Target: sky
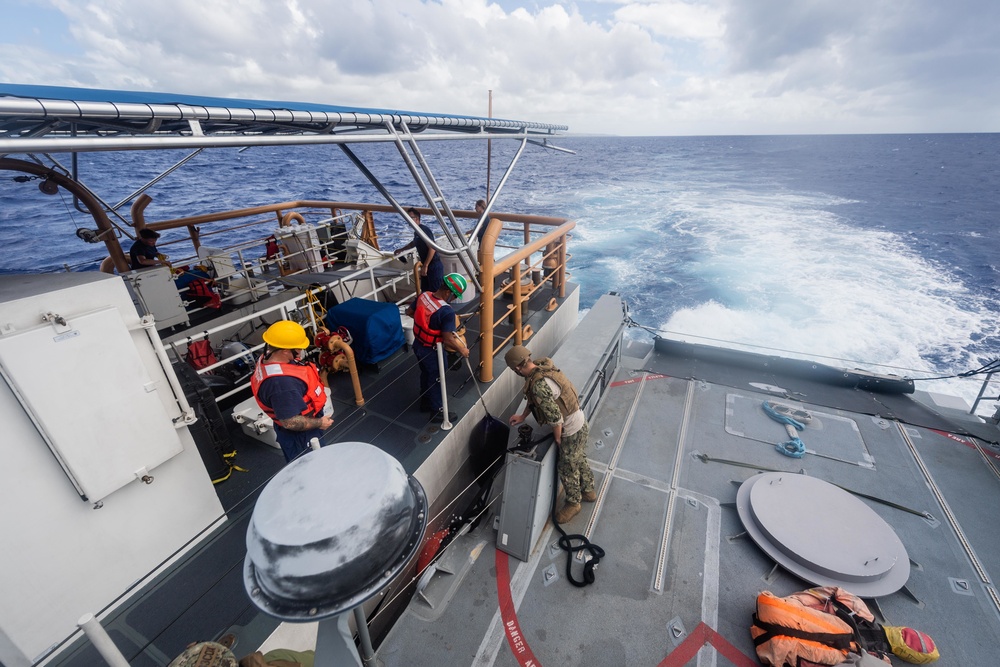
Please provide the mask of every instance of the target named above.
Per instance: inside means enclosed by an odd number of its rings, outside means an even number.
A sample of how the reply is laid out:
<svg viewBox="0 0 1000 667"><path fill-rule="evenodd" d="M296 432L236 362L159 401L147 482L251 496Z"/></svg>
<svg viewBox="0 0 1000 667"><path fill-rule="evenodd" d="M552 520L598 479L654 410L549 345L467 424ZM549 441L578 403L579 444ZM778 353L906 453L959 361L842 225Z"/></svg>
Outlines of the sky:
<svg viewBox="0 0 1000 667"><path fill-rule="evenodd" d="M1000 2L993 0L588 0L579 2L507 0L21 0L0 0L0 81L351 105L486 116L492 89L493 116L568 125L573 133L636 135L719 135L955 132L1000 132Z"/></svg>

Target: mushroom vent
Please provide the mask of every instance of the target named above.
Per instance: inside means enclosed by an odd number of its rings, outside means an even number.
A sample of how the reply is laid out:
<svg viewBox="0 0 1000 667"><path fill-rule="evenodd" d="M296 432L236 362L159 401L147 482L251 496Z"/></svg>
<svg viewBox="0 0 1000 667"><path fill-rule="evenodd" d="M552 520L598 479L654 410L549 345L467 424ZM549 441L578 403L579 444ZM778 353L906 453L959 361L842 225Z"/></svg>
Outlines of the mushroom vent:
<svg viewBox="0 0 1000 667"><path fill-rule="evenodd" d="M840 586L861 597L876 597L893 593L905 585L911 569L906 549L891 527L865 503L841 488L819 479L792 473L766 473L749 478L740 486L737 496L737 509L748 534L763 551L786 570L813 584Z"/></svg>
<svg viewBox="0 0 1000 667"><path fill-rule="evenodd" d="M421 483L408 476L398 461L378 448L358 441L332 445L304 455L281 470L266 486L255 505L247 533L247 554L244 565L244 585L253 602L264 612L280 619L294 621L319 620L354 608L377 593L400 572L419 547L426 523L427 501Z"/></svg>

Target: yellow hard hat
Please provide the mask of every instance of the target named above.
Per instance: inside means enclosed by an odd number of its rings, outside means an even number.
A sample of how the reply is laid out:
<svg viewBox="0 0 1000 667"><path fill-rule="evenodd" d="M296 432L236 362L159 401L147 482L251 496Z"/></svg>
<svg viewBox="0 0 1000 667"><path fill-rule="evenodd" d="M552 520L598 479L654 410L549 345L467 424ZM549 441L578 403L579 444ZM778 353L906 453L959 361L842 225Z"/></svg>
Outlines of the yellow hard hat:
<svg viewBox="0 0 1000 667"><path fill-rule="evenodd" d="M309 340L303 327L299 324L293 321L283 320L271 325L262 336L265 343L274 348L287 349L305 349L309 347Z"/></svg>

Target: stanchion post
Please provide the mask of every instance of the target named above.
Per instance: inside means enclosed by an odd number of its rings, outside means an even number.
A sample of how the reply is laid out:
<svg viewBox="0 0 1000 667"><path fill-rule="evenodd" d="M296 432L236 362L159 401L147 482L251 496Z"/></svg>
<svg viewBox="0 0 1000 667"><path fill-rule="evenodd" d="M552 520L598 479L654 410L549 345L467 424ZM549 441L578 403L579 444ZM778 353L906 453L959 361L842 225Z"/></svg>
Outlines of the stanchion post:
<svg viewBox="0 0 1000 667"><path fill-rule="evenodd" d="M449 419L448 398L447 394L445 364L443 343L439 342L436 345L439 374L439 382L442 400L442 415L443 419L441 425L441 430L450 430L453 426Z"/></svg>
<svg viewBox="0 0 1000 667"><path fill-rule="evenodd" d="M128 662L114 643L103 627L93 614L89 613L79 619L78 625L94 646L109 667L130 667Z"/></svg>

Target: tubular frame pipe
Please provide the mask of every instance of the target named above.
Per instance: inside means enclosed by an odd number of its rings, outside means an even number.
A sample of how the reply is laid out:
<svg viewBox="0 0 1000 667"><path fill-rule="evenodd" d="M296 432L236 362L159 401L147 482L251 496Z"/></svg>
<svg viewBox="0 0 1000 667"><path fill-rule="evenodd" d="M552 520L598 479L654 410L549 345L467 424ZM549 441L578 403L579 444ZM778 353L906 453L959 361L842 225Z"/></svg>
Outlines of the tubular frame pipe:
<svg viewBox="0 0 1000 667"><path fill-rule="evenodd" d="M344 352L347 357L355 398L355 402L358 407L364 406L365 400L362 393L357 367L356 360L352 348L342 339L338 337L332 337L328 345L330 350L340 350Z"/></svg>
<svg viewBox="0 0 1000 667"><path fill-rule="evenodd" d="M450 245L458 251L456 255L476 288L481 289L478 278L478 260L472 253L470 244L464 236L455 216L410 130L406 123L401 123L402 132L431 188L429 190L413 162L399 133L391 125L387 128L390 134L396 138L397 149L426 200L430 209L443 230ZM439 246L431 239L433 248L438 252ZM439 201L444 215L435 204Z"/></svg>
<svg viewBox="0 0 1000 667"><path fill-rule="evenodd" d="M128 260L115 235L113 225L96 197L85 186L55 170L38 164L12 158L0 157L0 170L19 171L48 179L70 192L82 202L94 219L100 235L103 239L114 264L119 273L124 273L130 270ZM5 151L0 150L0 155Z"/></svg>
<svg viewBox="0 0 1000 667"><path fill-rule="evenodd" d="M443 343L439 342L436 345L439 376L439 383L442 400L443 419L441 425L442 430L449 430L453 427L448 416L448 400L446 382L446 374Z"/></svg>
<svg viewBox="0 0 1000 667"><path fill-rule="evenodd" d="M366 618L363 609L363 605L359 605L353 609L355 622L357 629L360 643L359 650L360 656L364 667L376 667L374 651L371 641Z"/></svg>
<svg viewBox="0 0 1000 667"><path fill-rule="evenodd" d="M181 415L174 420L175 429L195 423L197 419L175 374L163 343L155 332L155 320L150 316L146 316L141 319L141 325L151 345L167 379L176 401L181 411Z"/></svg>
<svg viewBox="0 0 1000 667"><path fill-rule="evenodd" d="M231 147L240 148L251 146L310 145L360 143L382 143L391 142L392 138L382 135L262 135L256 136L238 135L168 136L104 137L84 137L54 140L47 138L34 138L0 139L0 155L47 152L52 153L171 149L221 148ZM533 132L487 133L470 134L422 134L414 138L418 141L455 141L482 140L490 138L507 139L525 139L539 136Z"/></svg>
<svg viewBox="0 0 1000 667"><path fill-rule="evenodd" d="M111 667L129 667L129 664L103 627L90 612L79 619L77 625L84 633L107 664Z"/></svg>

